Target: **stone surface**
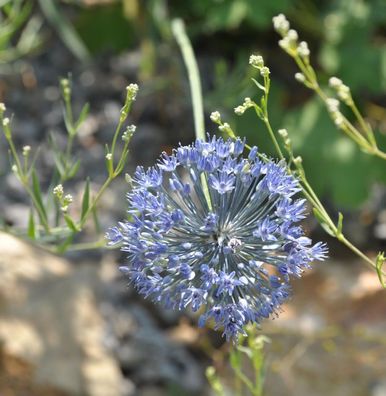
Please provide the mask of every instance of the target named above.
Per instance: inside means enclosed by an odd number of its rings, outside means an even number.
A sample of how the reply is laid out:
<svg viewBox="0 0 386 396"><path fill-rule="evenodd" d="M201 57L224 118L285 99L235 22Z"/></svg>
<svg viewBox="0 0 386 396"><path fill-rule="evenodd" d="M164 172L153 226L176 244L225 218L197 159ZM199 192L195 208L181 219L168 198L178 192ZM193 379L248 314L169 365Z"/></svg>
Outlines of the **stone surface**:
<svg viewBox="0 0 386 396"><path fill-rule="evenodd" d="M100 312L96 291L101 288L101 282L98 265L74 265L63 259L32 246L7 234L0 233L0 341L3 352L32 366L34 381L38 384L45 384L67 392L72 395L103 396L121 396L122 376L118 365L104 343L105 322Z"/></svg>

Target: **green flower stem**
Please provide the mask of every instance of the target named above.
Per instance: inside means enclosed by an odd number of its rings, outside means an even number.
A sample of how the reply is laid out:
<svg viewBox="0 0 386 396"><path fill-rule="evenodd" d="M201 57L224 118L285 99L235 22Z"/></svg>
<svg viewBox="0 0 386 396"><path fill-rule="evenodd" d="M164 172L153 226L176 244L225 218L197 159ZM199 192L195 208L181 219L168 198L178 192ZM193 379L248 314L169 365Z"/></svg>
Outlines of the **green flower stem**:
<svg viewBox="0 0 386 396"><path fill-rule="evenodd" d="M371 143L372 147L376 148L378 146L377 145L373 131L371 127L368 123L366 123L363 117L359 111L354 101L352 101L349 107L351 107L350 108L357 119L363 130L364 130L368 137L369 142Z"/></svg>
<svg viewBox="0 0 386 396"><path fill-rule="evenodd" d="M206 139L205 132L204 115L203 98L199 70L191 43L186 33L184 22L180 19L174 19L172 22L172 31L180 48L185 65L188 72L192 103L196 138L205 141ZM209 193L208 182L204 174L201 172L200 177L206 201L210 210L213 210L210 194Z"/></svg>

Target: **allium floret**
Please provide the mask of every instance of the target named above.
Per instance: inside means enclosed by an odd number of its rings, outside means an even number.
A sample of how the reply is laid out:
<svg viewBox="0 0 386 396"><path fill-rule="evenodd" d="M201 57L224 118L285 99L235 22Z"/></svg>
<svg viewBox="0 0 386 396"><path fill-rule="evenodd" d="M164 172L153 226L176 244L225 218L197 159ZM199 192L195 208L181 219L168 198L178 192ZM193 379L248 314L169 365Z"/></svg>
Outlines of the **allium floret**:
<svg viewBox="0 0 386 396"><path fill-rule="evenodd" d="M119 224L110 230L107 236L112 245L120 242L122 251L127 253L128 263L120 269L129 276L139 293L172 309L184 309L190 306L192 310L201 312L199 323L213 322L216 329L221 328L228 340L237 336L248 322L258 323L277 312L290 293L290 276L300 277L313 260L324 260L328 249L323 243L312 244L297 223L305 217L305 200L295 199L295 194L300 190L298 181L288 173L284 163L270 160L260 161L256 147L252 148L247 159L242 156L245 142L239 138L234 141L214 137L208 142L198 140L190 146L180 146L171 155L163 154L157 165L146 170L138 166L133 179L133 188L128 194L130 220Z"/></svg>

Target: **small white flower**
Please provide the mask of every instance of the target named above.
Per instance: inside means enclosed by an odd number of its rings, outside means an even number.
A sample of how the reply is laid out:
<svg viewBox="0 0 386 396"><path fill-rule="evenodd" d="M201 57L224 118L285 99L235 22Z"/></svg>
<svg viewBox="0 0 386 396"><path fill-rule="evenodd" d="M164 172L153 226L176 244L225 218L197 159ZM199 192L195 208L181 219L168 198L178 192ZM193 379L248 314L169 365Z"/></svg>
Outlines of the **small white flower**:
<svg viewBox="0 0 386 396"><path fill-rule="evenodd" d="M10 122L9 117L8 119L7 117L3 119L3 125L4 127L8 126Z"/></svg>
<svg viewBox="0 0 386 396"><path fill-rule="evenodd" d="M11 170L13 171L11 172L17 173L18 169L16 164L12 165Z"/></svg>
<svg viewBox="0 0 386 396"><path fill-rule="evenodd" d="M298 34L296 30L292 29L290 29L287 34L286 36L290 42L296 42L298 39Z"/></svg>
<svg viewBox="0 0 386 396"><path fill-rule="evenodd" d="M69 204L73 202L73 198L71 194L67 194L66 196L65 194L64 200L63 198L64 203L68 205Z"/></svg>
<svg viewBox="0 0 386 396"><path fill-rule="evenodd" d="M107 153L109 154L106 154L105 158L107 159L105 160L111 161L112 159L112 153Z"/></svg>
<svg viewBox="0 0 386 396"><path fill-rule="evenodd" d="M283 129L278 130L279 135L283 138L285 139L288 138L288 132L287 130L283 128Z"/></svg>
<svg viewBox="0 0 386 396"><path fill-rule="evenodd" d="M6 107L4 103L0 103L0 111L3 112L6 110Z"/></svg>

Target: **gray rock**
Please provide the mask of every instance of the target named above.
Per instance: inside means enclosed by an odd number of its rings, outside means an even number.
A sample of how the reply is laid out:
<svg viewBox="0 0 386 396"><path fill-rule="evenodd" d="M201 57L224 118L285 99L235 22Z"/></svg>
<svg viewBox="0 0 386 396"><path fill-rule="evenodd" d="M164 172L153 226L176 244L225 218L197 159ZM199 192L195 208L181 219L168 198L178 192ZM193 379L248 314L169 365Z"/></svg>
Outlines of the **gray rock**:
<svg viewBox="0 0 386 396"><path fill-rule="evenodd" d="M101 287L98 264L73 266L67 261L30 245L4 233L0 233L0 302L0 342L6 353L13 355L33 365L35 369L35 379L37 383L50 385L74 395L101 396L122 396L122 375L116 362L104 343L104 334L105 322L99 311L98 302L94 291Z"/></svg>

